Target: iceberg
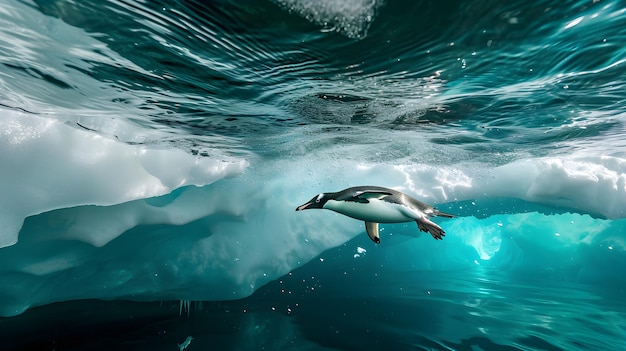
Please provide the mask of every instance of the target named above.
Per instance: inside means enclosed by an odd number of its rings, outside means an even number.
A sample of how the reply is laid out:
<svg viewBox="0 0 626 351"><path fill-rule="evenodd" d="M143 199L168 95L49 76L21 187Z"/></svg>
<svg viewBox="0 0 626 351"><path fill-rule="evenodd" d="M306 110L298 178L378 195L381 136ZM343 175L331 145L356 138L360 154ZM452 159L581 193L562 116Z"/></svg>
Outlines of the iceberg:
<svg viewBox="0 0 626 351"><path fill-rule="evenodd" d="M457 214L459 218L440 220L447 233L445 251L423 261L423 269L446 269L489 262L517 266L528 245L557 257L565 245L602 245L604 250L622 254L626 247L623 238L606 234L611 222L601 218L623 221L626 204L626 160L615 157L583 157L527 159L493 167L468 163L451 166L383 164L326 158L310 154L264 160L240 159L220 159L190 155L182 150L124 143L48 118L4 111L0 144L3 149L1 232L0 279L0 316L18 315L33 306L74 299L189 300L226 300L246 297L265 284L312 260L326 250L340 245L363 233L362 223L331 213L295 213L293 209L313 193L362 184L374 184L392 187L437 205L442 210ZM434 244L417 239L393 250L403 250L402 257L431 257ZM382 226L381 235L395 231L415 238L418 234L397 226ZM394 262L391 267L402 267L404 263ZM357 248L359 256L369 248ZM509 238L515 236L514 251Z"/></svg>

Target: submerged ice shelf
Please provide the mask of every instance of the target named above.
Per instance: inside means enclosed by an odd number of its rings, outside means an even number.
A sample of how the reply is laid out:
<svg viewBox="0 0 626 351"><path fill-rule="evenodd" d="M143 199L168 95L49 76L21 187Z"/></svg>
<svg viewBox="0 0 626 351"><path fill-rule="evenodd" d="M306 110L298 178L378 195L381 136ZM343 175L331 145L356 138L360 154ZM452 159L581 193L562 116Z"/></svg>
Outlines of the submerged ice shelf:
<svg viewBox="0 0 626 351"><path fill-rule="evenodd" d="M43 118L5 110L2 114L2 131L0 135L0 146L4 152L1 157L3 165L0 188L3 195L0 199L0 225L3 229L0 235L0 247L10 246L16 242L24 218L57 209L88 205L106 206L163 195L186 185L205 185L222 178L232 176L243 171L248 163L243 160L226 161L195 157L176 149L154 149L121 143L90 132L70 127L55 119Z"/></svg>
<svg viewBox="0 0 626 351"><path fill-rule="evenodd" d="M448 234L443 245L420 235L413 226L382 226L381 236L395 232L412 239L405 245L392 247L399 252L389 264L396 267L412 266L424 269L447 269L466 267L489 261L514 267L535 265L522 256L529 250L563 258L563 266L572 253L600 250L622 258L626 243L615 233L623 233L626 204L626 161L615 157L525 159L501 166L463 164L451 166L365 164L345 159L341 168L336 161L313 155L256 162L200 158L175 149L154 149L117 142L55 121L11 112L5 115L0 143L5 152L2 157L2 222L0 266L0 316L18 315L30 307L57 301L86 298L151 300L170 299L199 300L220 300L246 297L264 284L283 275L327 250L363 233L362 223L329 212L295 213L295 207L315 193L363 183L394 187L460 216L455 219L438 221ZM575 269L576 275L589 278L591 272L585 267ZM594 219L585 213L613 220ZM394 245L386 237L382 244Z"/></svg>

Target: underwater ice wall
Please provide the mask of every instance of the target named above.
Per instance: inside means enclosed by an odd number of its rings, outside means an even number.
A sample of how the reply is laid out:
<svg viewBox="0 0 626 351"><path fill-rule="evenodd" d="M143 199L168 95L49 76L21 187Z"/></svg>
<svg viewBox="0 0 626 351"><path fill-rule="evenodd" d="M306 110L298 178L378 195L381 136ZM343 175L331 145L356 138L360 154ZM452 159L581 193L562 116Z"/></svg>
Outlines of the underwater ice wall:
<svg viewBox="0 0 626 351"><path fill-rule="evenodd" d="M550 158L519 161L501 166L462 164L451 166L366 164L351 160L338 160L313 153L267 160L219 160L192 156L176 149L156 149L122 143L48 119L5 111L0 145L2 153L2 225L0 257L0 316L17 315L31 306L72 299L90 298L151 300L168 299L211 300L242 298L261 286L312 259L328 248L337 246L364 232L363 223L326 211L294 212L295 207L321 191L333 191L359 184L374 184L393 187L460 216L456 219L440 221L448 234L442 246L428 252L436 242L420 235L412 225L384 227L381 245L395 245L386 234L399 232L408 238L408 244L392 247L399 253L388 265L401 269L407 264L425 269L451 269L490 261L516 268L533 266L534 261L524 257L529 252L541 252L566 265L573 252L602 250L613 257L622 257L626 246L623 237L623 221L610 221L567 212L588 213L615 219L623 218L626 198L626 161L613 157ZM591 279L593 270L584 261L575 273Z"/></svg>
<svg viewBox="0 0 626 351"><path fill-rule="evenodd" d="M302 175L290 175L290 164L277 164L265 170L243 173L248 163L244 160L225 161L193 156L177 149L153 149L121 143L44 118L7 113L1 148L12 152L3 153L3 192L11 196L2 197L2 265L1 315L17 315L28 307L55 301L84 298L184 299L207 300L240 298L251 294L257 287L305 262L323 250L346 241L359 230L353 223L316 223L315 217L304 219L293 216L295 205L302 193L317 191ZM290 183L275 175L280 173L303 181ZM223 179L240 173L237 179ZM316 228L318 236L308 228Z"/></svg>
<svg viewBox="0 0 626 351"><path fill-rule="evenodd" d="M55 119L36 117L21 113L4 110L2 114L2 128L0 134L0 146L3 150L0 189L3 195L0 199L0 225L3 229L0 239L0 247L12 245L17 241L19 230L25 217L56 209L85 205L110 205L167 194L177 188L188 185L204 185L242 172L247 164L244 160L225 161L194 157L178 149L156 149L132 146L85 131L72 128Z"/></svg>

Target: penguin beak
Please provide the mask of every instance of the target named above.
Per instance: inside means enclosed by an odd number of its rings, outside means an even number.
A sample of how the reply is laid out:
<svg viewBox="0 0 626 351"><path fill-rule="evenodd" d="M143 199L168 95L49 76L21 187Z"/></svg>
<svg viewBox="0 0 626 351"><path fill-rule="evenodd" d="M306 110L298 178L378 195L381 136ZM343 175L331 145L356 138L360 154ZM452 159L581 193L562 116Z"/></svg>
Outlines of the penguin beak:
<svg viewBox="0 0 626 351"><path fill-rule="evenodd" d="M308 202L304 204L297 207L296 210L297 211L299 211L307 209L307 207L311 205L312 203L313 202Z"/></svg>
<svg viewBox="0 0 626 351"><path fill-rule="evenodd" d="M314 197L310 200L304 204L301 205L296 208L296 211L299 211L307 209L319 209L323 208L325 201L320 201L320 200L323 196L323 194L317 195L319 196Z"/></svg>

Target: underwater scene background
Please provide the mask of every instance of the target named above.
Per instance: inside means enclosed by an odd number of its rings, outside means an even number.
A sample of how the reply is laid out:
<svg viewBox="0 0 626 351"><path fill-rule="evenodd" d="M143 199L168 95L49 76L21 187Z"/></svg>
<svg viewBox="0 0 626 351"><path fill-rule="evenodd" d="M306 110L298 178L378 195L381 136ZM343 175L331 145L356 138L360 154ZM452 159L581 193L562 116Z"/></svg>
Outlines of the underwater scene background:
<svg viewBox="0 0 626 351"><path fill-rule="evenodd" d="M0 12L0 350L623 350L626 344L626 3L613 0L539 1L265 0L247 1L3 0ZM434 219L447 233L441 242L419 231L415 223L381 224L381 244L370 242L362 222L328 211L293 211L314 195L360 185L393 187L456 217Z"/></svg>

